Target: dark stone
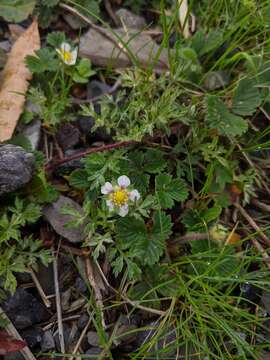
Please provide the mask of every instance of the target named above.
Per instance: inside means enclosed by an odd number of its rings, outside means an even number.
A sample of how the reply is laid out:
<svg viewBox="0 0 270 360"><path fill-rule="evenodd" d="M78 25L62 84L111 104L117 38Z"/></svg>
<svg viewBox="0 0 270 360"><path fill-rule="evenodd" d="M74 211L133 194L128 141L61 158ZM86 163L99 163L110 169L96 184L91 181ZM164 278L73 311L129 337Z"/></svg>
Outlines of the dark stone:
<svg viewBox="0 0 270 360"><path fill-rule="evenodd" d="M14 325L18 329L24 329L35 324L48 320L50 316L50 314L43 303L39 302L34 296L22 288L18 288L14 295L8 297L2 305L3 309Z"/></svg>
<svg viewBox="0 0 270 360"><path fill-rule="evenodd" d="M46 331L43 336L41 344L41 349L44 353L45 352L55 349L55 341L51 331Z"/></svg>
<svg viewBox="0 0 270 360"><path fill-rule="evenodd" d="M58 200L51 204L44 207L43 212L44 217L50 224L57 233L62 236L66 239L73 243L77 243L83 241L85 237L84 232L84 223L76 227L74 226L67 226L70 221L77 220L71 215L67 215L63 214L64 208L71 208L83 215L83 209L76 202L69 198L63 196L59 196Z"/></svg>
<svg viewBox="0 0 270 360"><path fill-rule="evenodd" d="M19 272L21 273L16 273L16 277L17 281L19 284L28 283L32 282L32 278L30 273L28 272Z"/></svg>
<svg viewBox="0 0 270 360"><path fill-rule="evenodd" d="M102 349L98 347L93 347L91 348L85 352L85 355L92 355L88 357L84 357L85 360L91 360L96 359L99 357L96 355L100 355L102 353ZM104 358L104 359L108 359L106 358L108 357Z"/></svg>
<svg viewBox="0 0 270 360"><path fill-rule="evenodd" d="M104 127L101 127L92 132L93 127L95 123L95 121L93 117L89 116L90 117L81 117L79 120L79 125L80 129L84 135L85 135L88 142L92 143L96 141L103 141L107 142L112 140L112 135L108 133Z"/></svg>
<svg viewBox="0 0 270 360"><path fill-rule="evenodd" d="M61 126L57 133L56 137L59 144L63 150L66 150L72 148L77 145L80 141L80 132L77 127L69 123L66 123Z"/></svg>
<svg viewBox="0 0 270 360"><path fill-rule="evenodd" d="M39 263L37 275L37 277L46 295L51 295L55 293L54 281L53 274L53 266L51 262L48 266L45 266L41 263Z"/></svg>
<svg viewBox="0 0 270 360"><path fill-rule="evenodd" d="M92 80L92 81L88 83L87 90L87 96L89 99L97 97L110 92L111 90L111 86L107 85L108 84L96 80Z"/></svg>
<svg viewBox="0 0 270 360"><path fill-rule="evenodd" d="M94 331L90 331L87 333L87 337L89 345L96 347L98 347L100 344L100 342L98 334Z"/></svg>
<svg viewBox="0 0 270 360"><path fill-rule="evenodd" d="M0 195L12 192L20 188L26 184L31 180L33 174L34 168L34 161L35 159L33 154L26 152L23 148L10 144L5 145L1 145L0 148Z"/></svg>
<svg viewBox="0 0 270 360"><path fill-rule="evenodd" d="M22 337L26 342L28 346L32 349L40 345L41 344L44 333L43 330L34 328L29 329L25 330L24 330L20 333Z"/></svg>
<svg viewBox="0 0 270 360"><path fill-rule="evenodd" d="M254 303L258 303L260 301L261 291L260 289L251 284L247 282L244 283L240 285L240 289L242 297Z"/></svg>
<svg viewBox="0 0 270 360"><path fill-rule="evenodd" d="M85 282L81 277L77 277L76 281L75 282L75 286L78 291L79 292L83 294L85 294L86 293L88 289Z"/></svg>
<svg viewBox="0 0 270 360"><path fill-rule="evenodd" d="M261 302L263 306L267 311L269 314L270 312L270 291L263 290L261 300Z"/></svg>
<svg viewBox="0 0 270 360"><path fill-rule="evenodd" d="M83 330L84 329L86 325L89 320L89 315L86 313L84 313L79 317L77 325L79 330Z"/></svg>
<svg viewBox="0 0 270 360"><path fill-rule="evenodd" d="M81 163L81 158L79 158L77 159L71 160L55 168L54 173L56 176L60 176L65 174L69 174L72 171L79 168L83 168L84 166L82 162ZM64 152L64 156L66 157L70 156L75 155L84 151L86 149L81 148L79 149L71 149L67 150Z"/></svg>
<svg viewBox="0 0 270 360"><path fill-rule="evenodd" d="M13 352L15 353L10 353L5 355L3 359L6 360L25 360L25 357L19 352Z"/></svg>

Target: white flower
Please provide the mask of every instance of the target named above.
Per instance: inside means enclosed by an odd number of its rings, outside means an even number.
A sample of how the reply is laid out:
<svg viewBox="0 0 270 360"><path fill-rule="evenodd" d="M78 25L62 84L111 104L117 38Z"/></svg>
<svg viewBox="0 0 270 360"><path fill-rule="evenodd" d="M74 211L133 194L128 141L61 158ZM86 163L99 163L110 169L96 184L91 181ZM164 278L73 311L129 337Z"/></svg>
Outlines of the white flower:
<svg viewBox="0 0 270 360"><path fill-rule="evenodd" d="M107 195L106 204L110 211L116 210L118 214L122 217L127 216L129 209L129 201L133 202L140 199L140 195L138 190L134 189L130 191L127 189L130 185L130 179L125 175L123 175L118 178L117 183L118 185L113 186L110 182L106 182L101 188L101 192L103 195Z"/></svg>
<svg viewBox="0 0 270 360"><path fill-rule="evenodd" d="M57 53L58 53L65 64L70 65L74 65L76 62L77 58L78 48L77 47L72 50L70 44L65 42L63 42L60 47L60 49L56 49Z"/></svg>

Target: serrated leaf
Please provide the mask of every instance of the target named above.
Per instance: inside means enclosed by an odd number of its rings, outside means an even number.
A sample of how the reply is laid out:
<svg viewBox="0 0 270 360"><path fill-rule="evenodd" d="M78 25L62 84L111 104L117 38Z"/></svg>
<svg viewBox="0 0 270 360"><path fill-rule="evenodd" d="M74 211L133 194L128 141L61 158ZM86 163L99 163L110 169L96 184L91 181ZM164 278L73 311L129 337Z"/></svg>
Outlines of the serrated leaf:
<svg viewBox="0 0 270 360"><path fill-rule="evenodd" d="M201 231L205 232L207 229L207 225L212 221L216 220L220 215L222 210L221 206L214 206L214 207L207 209L203 210L191 209L187 209L184 213L182 220L182 223L186 226L188 231L192 232L193 231Z"/></svg>
<svg viewBox="0 0 270 360"><path fill-rule="evenodd" d="M211 129L216 129L222 135L230 136L234 136L241 135L247 131L248 125L246 121L237 115L231 114L225 105L217 96L212 95L207 97L207 112L206 121Z"/></svg>
<svg viewBox="0 0 270 360"><path fill-rule="evenodd" d="M90 184L88 180L88 175L86 170L82 169L78 169L74 170L69 178L69 182L70 186L71 186L78 189L84 189L88 188Z"/></svg>
<svg viewBox="0 0 270 360"><path fill-rule="evenodd" d="M185 201L188 196L188 191L187 187L185 183L182 179L174 179L169 175L165 174L161 174L156 177L156 192L161 206L165 209L169 209L173 207L175 201Z"/></svg>
<svg viewBox="0 0 270 360"><path fill-rule="evenodd" d="M58 59L56 57L55 53L47 48L43 48L41 49L40 49L35 52L35 56L31 55L32 56L27 56L26 61L28 67L31 72L39 74L48 71L54 72L58 69L59 63Z"/></svg>
<svg viewBox="0 0 270 360"><path fill-rule="evenodd" d="M50 45L54 48L60 48L61 44L66 41L65 33L63 32L57 31L56 32L48 33L46 41L48 42L46 43Z"/></svg>
<svg viewBox="0 0 270 360"><path fill-rule="evenodd" d="M255 112L257 107L260 106L262 99L259 91L256 85L256 80L252 79L245 78L245 79L240 80L238 86L234 95L232 99L232 111L237 114L242 115L251 115Z"/></svg>
<svg viewBox="0 0 270 360"><path fill-rule="evenodd" d="M35 0L1 0L0 3L0 13L3 18L7 21L10 22L20 22L26 19L33 12L36 2Z"/></svg>
<svg viewBox="0 0 270 360"><path fill-rule="evenodd" d="M144 162L143 167L144 165L144 171L151 173L157 173L161 172L165 168L167 164L165 159L164 158L164 154L162 151L151 149L149 149L145 154L144 158Z"/></svg>

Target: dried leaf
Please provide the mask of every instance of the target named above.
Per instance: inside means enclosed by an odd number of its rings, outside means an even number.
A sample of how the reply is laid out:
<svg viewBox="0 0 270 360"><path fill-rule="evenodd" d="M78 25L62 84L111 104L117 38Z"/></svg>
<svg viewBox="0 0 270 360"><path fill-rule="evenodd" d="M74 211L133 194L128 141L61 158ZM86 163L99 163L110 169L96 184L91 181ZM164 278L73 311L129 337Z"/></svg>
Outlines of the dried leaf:
<svg viewBox="0 0 270 360"><path fill-rule="evenodd" d="M189 38L190 36L189 26L188 15L189 17L188 8L188 1L186 0L179 0L179 20L184 38Z"/></svg>
<svg viewBox="0 0 270 360"><path fill-rule="evenodd" d="M22 350L26 345L26 343L24 341L20 340L18 340L14 338L6 332L4 331L0 331L0 355L6 355L7 353L16 352Z"/></svg>
<svg viewBox="0 0 270 360"><path fill-rule="evenodd" d="M31 80L32 75L26 66L25 59L27 55L34 55L34 51L40 49L40 39L38 29L38 25L35 20L31 25L18 39L13 46L9 55L8 60L2 74L2 85L0 91L0 142L10 139L16 126L18 120L23 110L25 99L24 95L28 88L28 81Z"/></svg>

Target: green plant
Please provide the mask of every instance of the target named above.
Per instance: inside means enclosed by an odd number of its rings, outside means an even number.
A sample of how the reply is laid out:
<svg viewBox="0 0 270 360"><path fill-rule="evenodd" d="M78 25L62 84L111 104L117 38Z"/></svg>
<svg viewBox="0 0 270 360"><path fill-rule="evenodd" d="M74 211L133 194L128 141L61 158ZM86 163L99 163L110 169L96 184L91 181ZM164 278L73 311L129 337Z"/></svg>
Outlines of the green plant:
<svg viewBox="0 0 270 360"><path fill-rule="evenodd" d="M89 59L81 59L77 62L77 48L70 45L66 41L64 33L58 32L48 34L47 39L47 46L38 50L34 56L28 56L26 60L28 67L34 75L34 82L28 93L28 99L37 106L37 110L45 125L53 128L60 123L63 117L69 120L73 119L72 114L67 114L67 110L71 107L70 91L71 87L74 83L84 83L88 81L89 77L95 73L91 66ZM23 116L28 119L27 113Z"/></svg>
<svg viewBox="0 0 270 360"><path fill-rule="evenodd" d="M16 280L15 273L27 271L31 268L36 268L38 259L46 266L50 260L50 251L42 248L42 243L40 240L36 240L30 235L25 235L24 229L26 229L28 225L35 224L41 215L41 211L40 206L19 198L17 197L14 202L14 204L2 208L0 215L0 271L1 283L4 289L14 292L17 284Z"/></svg>

